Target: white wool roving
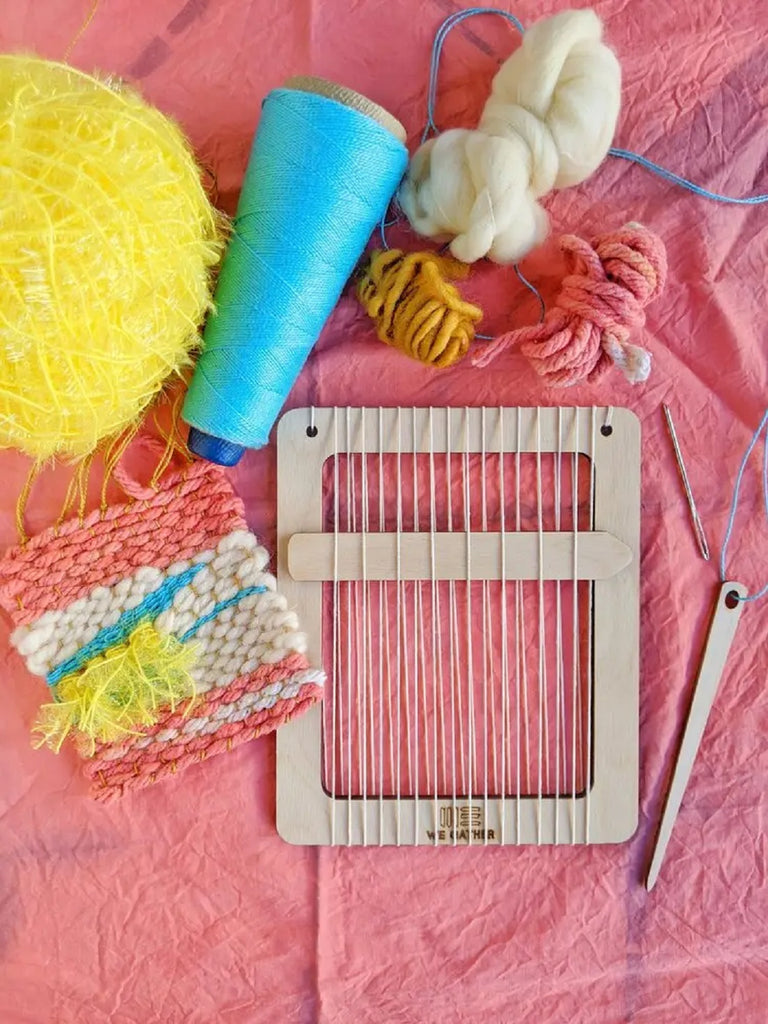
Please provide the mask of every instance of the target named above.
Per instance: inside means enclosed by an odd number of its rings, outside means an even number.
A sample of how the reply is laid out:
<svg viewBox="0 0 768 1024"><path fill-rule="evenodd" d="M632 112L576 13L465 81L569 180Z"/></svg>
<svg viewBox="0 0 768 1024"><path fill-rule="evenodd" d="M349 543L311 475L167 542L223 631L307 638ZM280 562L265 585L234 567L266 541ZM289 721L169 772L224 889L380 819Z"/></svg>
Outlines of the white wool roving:
<svg viewBox="0 0 768 1024"><path fill-rule="evenodd" d="M546 236L549 218L537 200L553 189L579 184L601 164L612 142L620 106L621 72L617 57L602 41L602 23L594 11L588 9L561 12L535 24L524 34L521 45L497 72L477 130L452 129L423 144L414 155L400 193L400 203L415 231L432 238L451 237L451 253L468 264L485 256L502 264L518 261Z"/></svg>

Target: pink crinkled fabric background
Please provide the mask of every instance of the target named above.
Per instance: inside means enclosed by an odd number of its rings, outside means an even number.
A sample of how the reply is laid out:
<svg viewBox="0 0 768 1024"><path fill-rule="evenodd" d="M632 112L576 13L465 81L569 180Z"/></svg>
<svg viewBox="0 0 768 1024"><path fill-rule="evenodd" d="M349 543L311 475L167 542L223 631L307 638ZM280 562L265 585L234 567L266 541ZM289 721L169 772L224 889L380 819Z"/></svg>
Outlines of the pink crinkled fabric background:
<svg viewBox="0 0 768 1024"><path fill-rule="evenodd" d="M717 583L716 567L697 556L659 406L667 400L675 412L702 518L719 552L737 463L767 401L766 208L729 208L702 201L620 161L609 159L590 181L549 200L554 230L590 234L635 219L658 231L668 246L671 276L664 296L650 308L646 338L655 358L650 382L633 389L614 373L598 387L545 392L519 357L508 356L482 372L465 365L436 374L382 347L352 296L344 297L290 397L290 404L627 404L643 421L641 812L638 834L624 846L585 849L301 850L282 843L274 828L275 738L258 741L108 808L86 798L74 755L32 751L28 732L41 692L8 645L9 623L0 630L3 699L0 726L0 1020L5 1024L203 1024L515 1022L519 1024L667 1024L765 1021L768 998L766 783L768 776L768 601L746 608L657 888L649 897L639 885ZM233 211L263 95L292 73L324 74L372 96L402 119L414 143L423 123L429 49L437 24L458 5L445 0L291 0L105 0L72 57L75 64L124 76L181 123L216 174L223 205ZM617 140L711 187L737 194L768 190L766 24L760 0L694 0L685 6L660 0L601 0L596 5L624 68L624 103ZM497 63L519 40L500 18L478 18L453 32L446 49L437 119L445 126L474 123ZM0 47L60 58L88 10L88 0L16 0L3 6ZM488 333L533 320L535 305L510 270L483 266L462 289L486 307ZM275 451L248 454L233 475L255 531L274 549ZM732 572L754 588L768 573L766 534L754 471L746 485ZM22 458L1 452L0 542L14 542L13 505L27 468ZM561 266L551 243L525 261L522 269L551 297ZM37 531L54 520L61 501L60 480L36 490L29 523ZM527 24L566 5L519 0L513 11Z"/></svg>

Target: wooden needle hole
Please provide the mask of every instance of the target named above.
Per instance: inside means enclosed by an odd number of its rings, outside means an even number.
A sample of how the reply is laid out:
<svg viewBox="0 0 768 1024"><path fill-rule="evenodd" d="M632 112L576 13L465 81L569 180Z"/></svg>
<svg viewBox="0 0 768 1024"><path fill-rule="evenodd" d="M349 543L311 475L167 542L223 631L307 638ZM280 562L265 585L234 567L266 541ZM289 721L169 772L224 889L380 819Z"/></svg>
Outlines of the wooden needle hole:
<svg viewBox="0 0 768 1024"><path fill-rule="evenodd" d="M306 433L309 438L313 438L317 436L318 432L318 428L314 425L309 425L306 430Z"/></svg>
<svg viewBox="0 0 768 1024"><path fill-rule="evenodd" d="M604 424L600 429L602 436L607 437L611 436L613 432L613 427L609 424Z"/></svg>
<svg viewBox="0 0 768 1024"><path fill-rule="evenodd" d="M740 600L739 594L735 590L731 590L726 594L724 604L730 611L738 607Z"/></svg>

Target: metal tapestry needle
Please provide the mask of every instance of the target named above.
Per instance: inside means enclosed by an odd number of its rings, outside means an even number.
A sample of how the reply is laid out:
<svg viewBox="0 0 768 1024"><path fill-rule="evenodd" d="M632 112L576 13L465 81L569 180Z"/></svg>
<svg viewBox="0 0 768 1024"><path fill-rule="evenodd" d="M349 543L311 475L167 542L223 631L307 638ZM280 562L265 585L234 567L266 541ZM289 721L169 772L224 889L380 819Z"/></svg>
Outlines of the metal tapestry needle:
<svg viewBox="0 0 768 1024"><path fill-rule="evenodd" d="M706 560L710 559L709 547L693 495L674 424L669 407L664 403L662 407L680 474L686 497L696 540L702 557Z"/></svg>

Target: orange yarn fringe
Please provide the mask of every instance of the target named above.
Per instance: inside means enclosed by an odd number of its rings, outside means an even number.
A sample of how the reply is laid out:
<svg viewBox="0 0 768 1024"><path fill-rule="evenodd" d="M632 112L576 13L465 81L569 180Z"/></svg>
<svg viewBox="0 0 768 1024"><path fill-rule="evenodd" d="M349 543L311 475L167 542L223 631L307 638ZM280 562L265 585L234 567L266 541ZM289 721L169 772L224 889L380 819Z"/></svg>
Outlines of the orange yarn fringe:
<svg viewBox="0 0 768 1024"><path fill-rule="evenodd" d="M452 366L465 356L475 335L475 325L483 316L480 308L462 299L457 289L445 278L464 278L470 267L457 260L430 252L404 253L398 249L385 251L374 251L357 287L357 295L363 307L376 324L379 339L423 363L440 368Z"/></svg>

